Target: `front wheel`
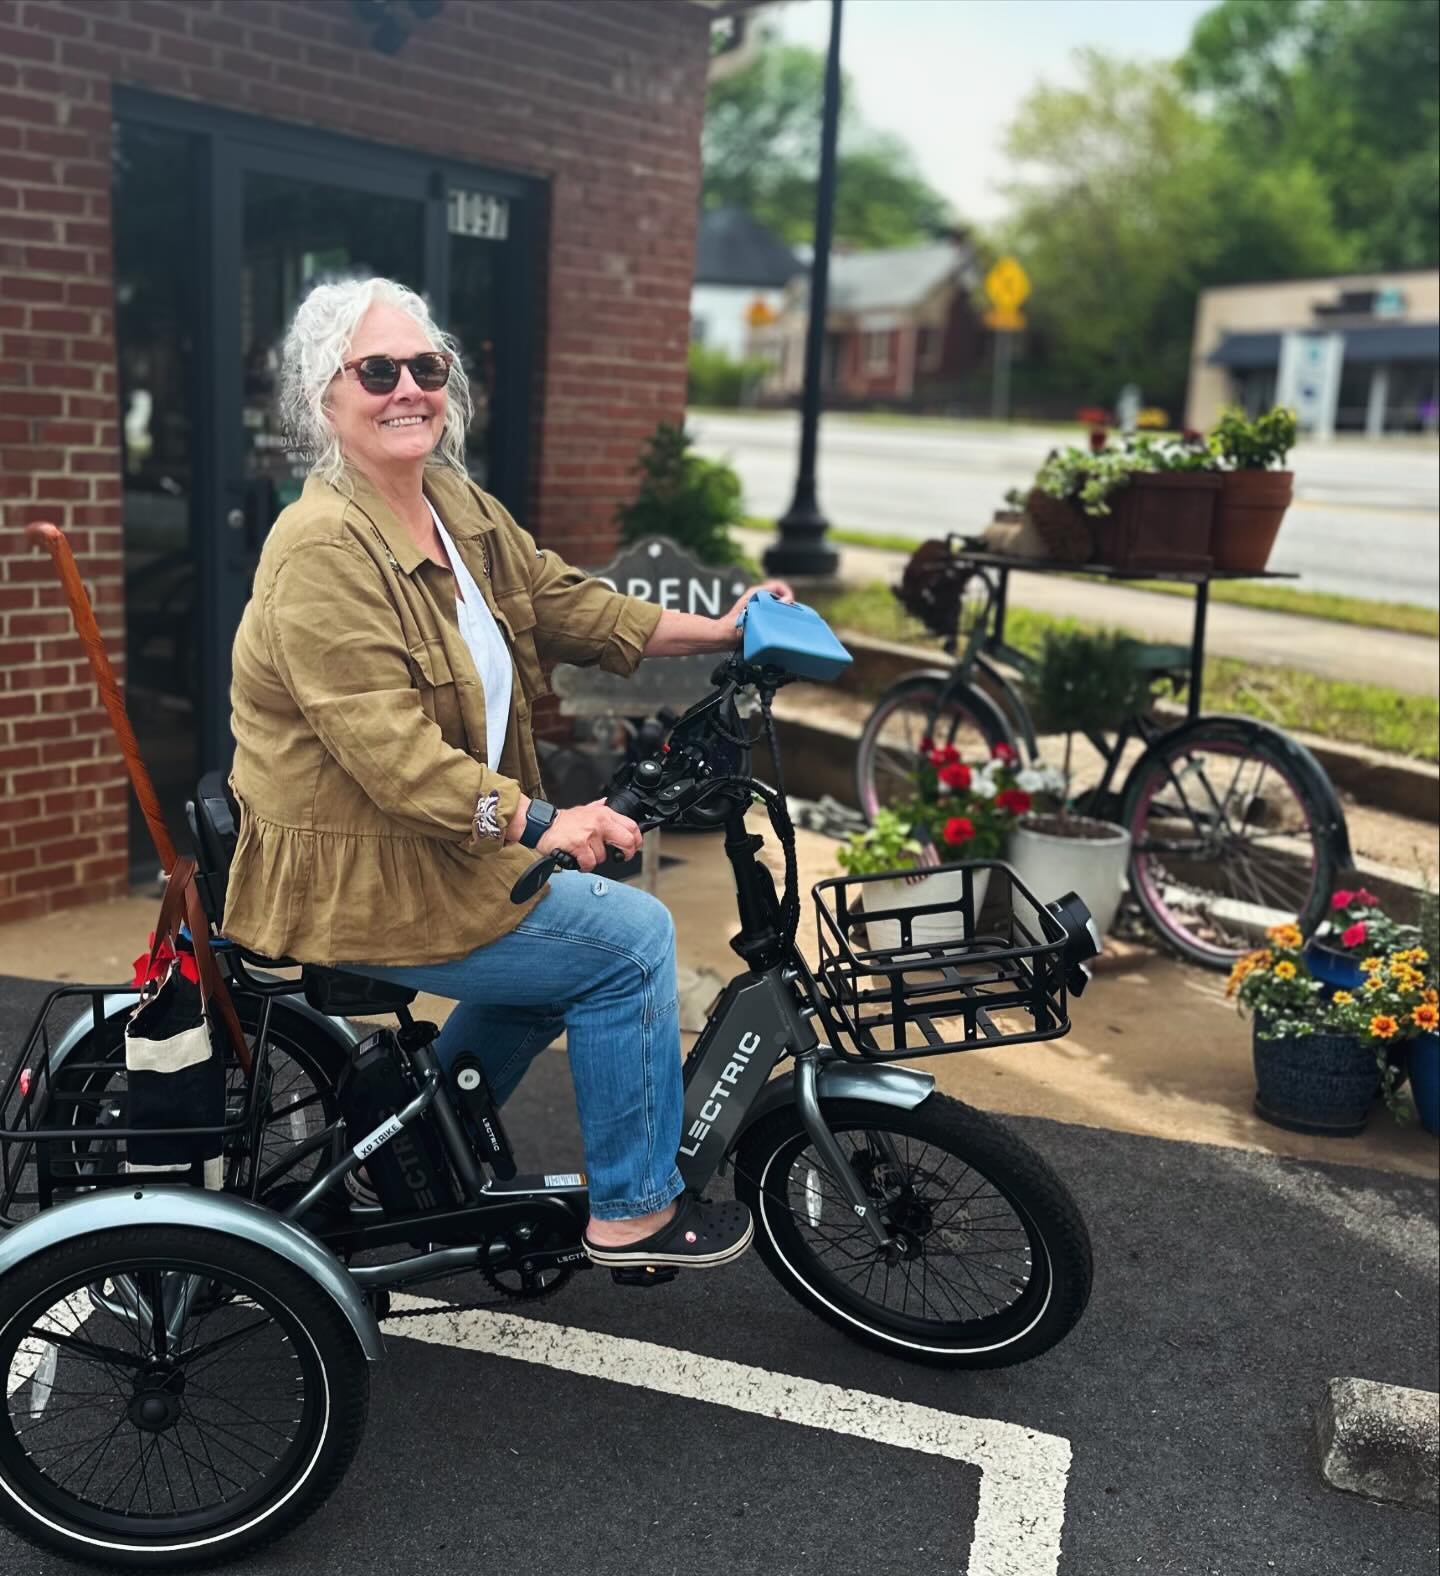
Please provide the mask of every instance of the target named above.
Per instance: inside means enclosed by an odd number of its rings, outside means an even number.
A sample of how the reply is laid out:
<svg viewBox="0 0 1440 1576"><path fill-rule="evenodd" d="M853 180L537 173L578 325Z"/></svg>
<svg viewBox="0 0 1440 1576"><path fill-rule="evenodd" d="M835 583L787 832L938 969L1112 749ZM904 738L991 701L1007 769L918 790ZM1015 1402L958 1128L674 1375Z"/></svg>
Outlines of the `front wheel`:
<svg viewBox="0 0 1440 1576"><path fill-rule="evenodd" d="M736 1193L755 1216L755 1243L768 1268L802 1305L851 1337L876 1348L939 1367L982 1368L1008 1366L1036 1357L1060 1341L1076 1324L1088 1301L1092 1270L1089 1237L1075 1200L1044 1160L1000 1123L952 1098L934 1093L912 1111L851 1100L823 1100L821 1112L897 1248L889 1257L875 1245L790 1105L779 1108L743 1137L736 1158Z"/></svg>
<svg viewBox="0 0 1440 1576"><path fill-rule="evenodd" d="M150 1573L231 1560L270 1542L315 1510L342 1477L361 1439L368 1401L368 1365L354 1333L331 1299L300 1269L258 1246L228 1235L177 1227L141 1227L87 1235L50 1248L12 1269L0 1283L0 1367L7 1394L0 1416L0 1519L31 1542L75 1559Z"/></svg>

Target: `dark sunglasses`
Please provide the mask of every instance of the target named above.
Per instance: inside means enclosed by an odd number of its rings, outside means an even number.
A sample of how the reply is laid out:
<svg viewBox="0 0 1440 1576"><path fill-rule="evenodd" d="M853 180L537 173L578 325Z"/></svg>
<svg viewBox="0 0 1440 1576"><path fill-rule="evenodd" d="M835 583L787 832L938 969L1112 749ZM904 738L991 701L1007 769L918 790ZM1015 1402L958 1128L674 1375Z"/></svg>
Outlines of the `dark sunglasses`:
<svg viewBox="0 0 1440 1576"><path fill-rule="evenodd" d="M453 360L450 352L432 351L405 358L397 358L385 355L373 355L343 364L342 371L354 370L359 383L366 392L377 395L389 394L397 387L402 367L408 369L417 387L424 391L433 392L444 388L448 381Z"/></svg>

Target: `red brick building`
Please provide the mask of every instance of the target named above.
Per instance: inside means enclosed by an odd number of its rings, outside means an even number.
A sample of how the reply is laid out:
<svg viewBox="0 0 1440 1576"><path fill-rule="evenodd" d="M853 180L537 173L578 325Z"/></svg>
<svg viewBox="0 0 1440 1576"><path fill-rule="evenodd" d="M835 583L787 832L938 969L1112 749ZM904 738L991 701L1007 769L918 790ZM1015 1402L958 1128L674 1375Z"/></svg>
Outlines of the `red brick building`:
<svg viewBox="0 0 1440 1576"><path fill-rule="evenodd" d="M198 770L228 762L228 649L265 529L299 484L272 412L276 338L310 282L330 272L385 272L427 292L439 320L459 335L477 397L471 468L542 540L582 563L608 557L614 506L632 484L628 468L656 422L682 412L709 21L732 4L698 0L40 0L0 0L0 922L116 892L153 857L129 818L125 777L49 562L22 534L27 521L55 520L71 538L173 829Z"/></svg>

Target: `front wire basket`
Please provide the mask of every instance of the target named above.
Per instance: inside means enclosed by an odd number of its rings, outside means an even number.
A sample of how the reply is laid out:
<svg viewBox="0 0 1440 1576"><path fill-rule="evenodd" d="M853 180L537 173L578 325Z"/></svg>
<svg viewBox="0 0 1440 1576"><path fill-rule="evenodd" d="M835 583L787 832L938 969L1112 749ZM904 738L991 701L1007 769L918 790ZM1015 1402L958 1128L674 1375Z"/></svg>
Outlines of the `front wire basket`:
<svg viewBox="0 0 1440 1576"><path fill-rule="evenodd" d="M1021 882L1010 867L998 861L974 861L940 868L963 876L960 900L925 902L928 877L902 887L903 898L877 885L905 874L831 878L812 888L817 912L820 1006L835 1049L856 1060L887 1060L1049 1040L1069 1033L1064 926Z"/></svg>

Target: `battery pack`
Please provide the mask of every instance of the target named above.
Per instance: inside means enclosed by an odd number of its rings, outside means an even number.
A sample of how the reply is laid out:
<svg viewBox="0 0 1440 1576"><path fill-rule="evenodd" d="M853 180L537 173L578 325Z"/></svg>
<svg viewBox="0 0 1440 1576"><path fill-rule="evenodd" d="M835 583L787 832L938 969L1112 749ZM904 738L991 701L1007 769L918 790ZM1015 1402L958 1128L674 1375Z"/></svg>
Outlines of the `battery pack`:
<svg viewBox="0 0 1440 1576"><path fill-rule="evenodd" d="M427 1113L395 1134L365 1158L370 1183L388 1214L408 1214L458 1205L460 1200L447 1168L441 1144ZM350 1144L358 1144L412 1101L417 1091L405 1071L394 1032L383 1028L356 1047L346 1076L337 1093Z"/></svg>

